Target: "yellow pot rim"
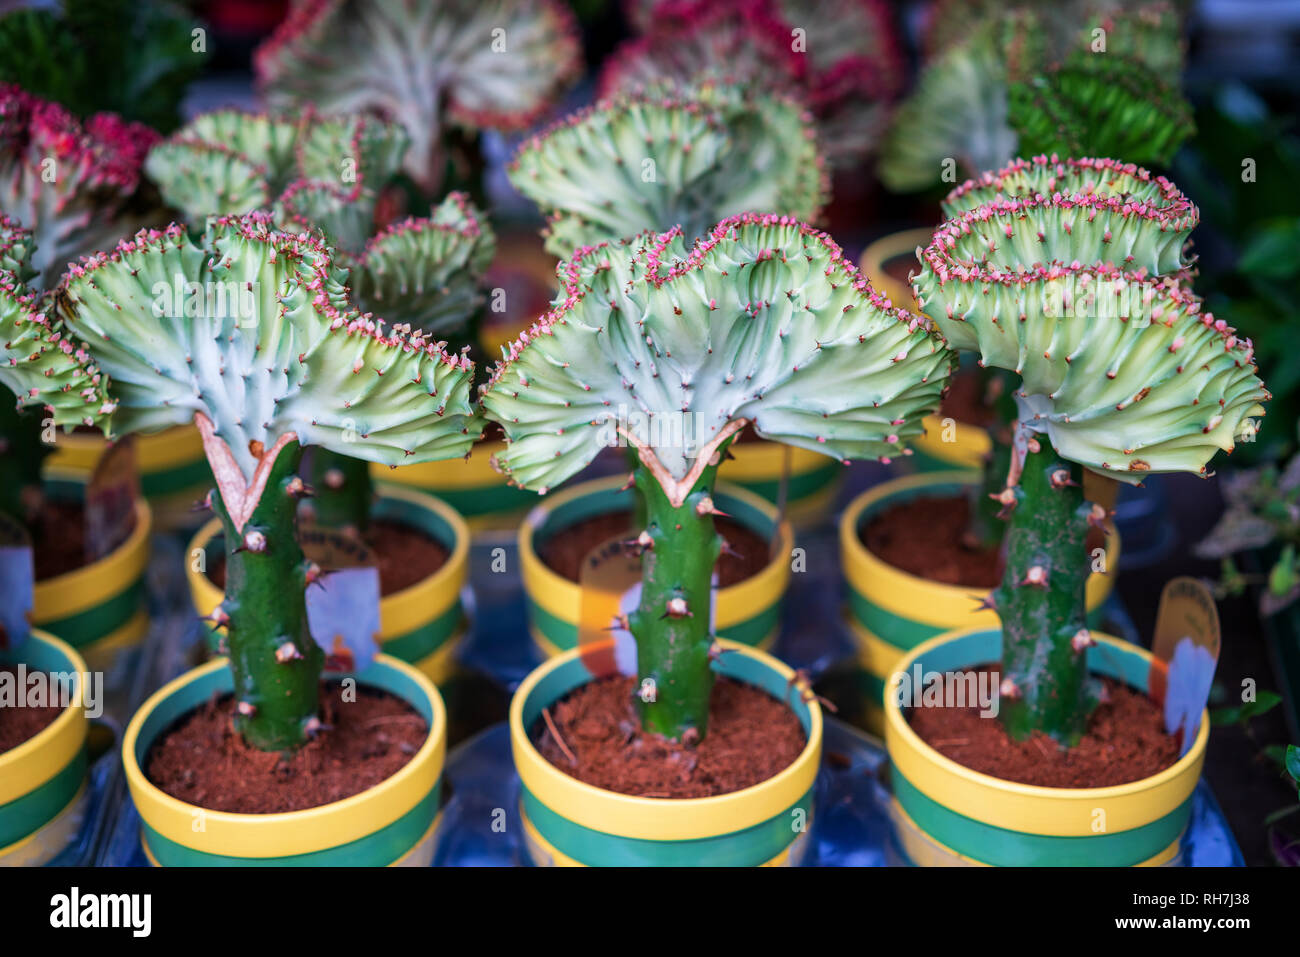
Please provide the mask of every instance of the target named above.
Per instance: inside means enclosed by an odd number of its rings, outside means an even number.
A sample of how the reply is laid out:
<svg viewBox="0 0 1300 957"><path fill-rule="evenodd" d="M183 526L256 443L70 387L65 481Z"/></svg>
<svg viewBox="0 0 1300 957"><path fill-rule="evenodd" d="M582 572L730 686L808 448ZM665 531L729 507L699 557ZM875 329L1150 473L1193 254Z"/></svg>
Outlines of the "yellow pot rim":
<svg viewBox="0 0 1300 957"><path fill-rule="evenodd" d="M860 268L873 287L884 293L891 301L894 306L916 313L915 300L909 284L899 282L885 271L884 264L891 259L914 252L917 246L928 246L933 237L934 229L930 227L920 227L889 234L868 245L861 256Z"/></svg>
<svg viewBox="0 0 1300 957"><path fill-rule="evenodd" d="M720 474L726 477L779 477L783 466L785 448L790 450L792 472L835 463L830 457L798 446L788 446L782 443L755 437L746 441L733 444L728 448L733 460L722 464Z"/></svg>
<svg viewBox="0 0 1300 957"><path fill-rule="evenodd" d="M303 810L268 814L248 814L211 810L179 800L150 783L135 757L137 742L146 718L168 697L187 684L228 666L227 658L217 658L170 681L147 699L128 724L122 743L123 764L131 796L142 819L157 832L196 851L221 856L264 858L295 856L349 843L375 832L378 823L395 821L428 795L442 773L446 744L447 719L444 703L434 683L415 668L390 656L380 655L374 660L398 671L417 684L430 701L433 719L422 747L399 771L375 786L343 800ZM194 820L203 820L204 830L194 831Z"/></svg>
<svg viewBox="0 0 1300 957"><path fill-rule="evenodd" d="M169 427L156 432L136 434L135 440L136 467L142 472L162 471L180 465L188 464L204 456L201 437L195 425L188 424ZM103 436L72 433L59 433L49 466L83 472L93 470L108 443Z"/></svg>
<svg viewBox="0 0 1300 957"><path fill-rule="evenodd" d="M381 639L404 634L423 623L440 615L454 604L467 578L471 535L465 520L446 503L424 492L386 482L379 485L380 495L416 504L436 513L453 528L456 541L445 563L431 575L402 590L383 596L380 603ZM204 550L222 530L220 518L211 518L190 539L185 557L187 578L194 603L200 614L206 616L224 600L224 591L216 586L205 573L194 569L192 559L195 549Z"/></svg>
<svg viewBox="0 0 1300 957"><path fill-rule="evenodd" d="M1209 711L1203 712L1197 737L1191 748L1171 766L1154 775L1126 784L1094 788L1053 788L1011 782L970 769L932 749L908 724L893 692L899 675L910 670L916 660L941 645L989 629L968 627L936 636L908 652L888 679L884 701L887 748L892 765L921 792L960 814L977 807L979 821L1011 831L1058 836L1086 836L1091 833L1087 823L1089 810L1104 802L1109 833L1120 832L1140 827L1175 809L1190 795L1199 778L1209 734ZM1144 649L1099 632L1091 632L1098 644L1135 653L1150 663L1152 655ZM1082 814L1062 813L1067 804L1084 809ZM1076 821L1077 827L1066 826L1068 821Z"/></svg>
<svg viewBox="0 0 1300 957"><path fill-rule="evenodd" d="M446 459L391 467L376 463L371 463L370 470L374 480L390 484L429 486L451 491L472 490L493 482L507 484L508 479L491 466L492 457L506 448L506 442L498 440L474 443L468 456L462 459Z"/></svg>
<svg viewBox="0 0 1300 957"><path fill-rule="evenodd" d="M581 586L560 575L545 565L535 547L535 535L556 509L576 499L622 487L626 480L619 475L581 483L557 493L549 493L543 502L531 510L517 528L517 546L523 579L529 597L548 613L563 620L576 620L581 606ZM789 559L794 546L794 531L788 518L779 525L780 548L758 573L736 584L717 589L715 628L721 630L751 617L755 609L770 603L771 595L783 592L790 576ZM745 502L751 508L761 511L775 521L776 508L760 496L732 483L719 480L714 491Z"/></svg>
<svg viewBox="0 0 1300 957"><path fill-rule="evenodd" d="M867 490L852 500L841 515L839 529L843 574L853 589L893 614L934 627L953 629L956 619L974 626L995 626L997 619L994 612L978 607L990 590L939 583L909 573L889 564L870 551L856 532L864 511L888 497L903 492L936 486L979 482L980 473L972 471L945 471L922 473L886 481ZM1120 537L1113 524L1108 524L1106 543L1106 575L1090 574L1087 585L1087 607L1090 611L1100 606L1112 591L1121 553Z"/></svg>
<svg viewBox="0 0 1300 957"><path fill-rule="evenodd" d="M87 722L83 705L83 676L88 670L83 658L72 646L39 629L32 629L28 640L40 642L53 647L66 658L76 677L71 704L62 710L55 720L32 737L15 747L0 753L0 805L7 804L28 793L51 779L65 768L84 745L87 729Z"/></svg>
<svg viewBox="0 0 1300 957"><path fill-rule="evenodd" d="M912 447L930 456L947 462L959 464L967 468L977 468L992 449L992 440L987 429L973 424L954 419L955 427L955 441L948 443L938 437L943 429L945 416L931 414L923 418L924 433L912 440Z"/></svg>
<svg viewBox="0 0 1300 957"><path fill-rule="evenodd" d="M810 724L806 746L792 764L766 781L742 790L706 798L678 799L650 798L625 795L583 783L550 763L533 745L523 724L524 703L543 677L578 658L580 649L572 649L540 665L525 678L510 700L509 723L515 765L524 786L545 806L589 829L634 839L677 841L712 837L752 827L786 811L808 792L816 780L822 746L823 720L817 701L809 701ZM792 682L796 673L771 655L730 641L718 640L728 650L756 659Z"/></svg>
<svg viewBox="0 0 1300 957"><path fill-rule="evenodd" d="M135 527L124 542L103 558L63 574L37 582L34 589L34 615L37 621L51 621L68 617L94 607L122 592L140 577L148 562L153 518L150 506L142 496L135 501Z"/></svg>

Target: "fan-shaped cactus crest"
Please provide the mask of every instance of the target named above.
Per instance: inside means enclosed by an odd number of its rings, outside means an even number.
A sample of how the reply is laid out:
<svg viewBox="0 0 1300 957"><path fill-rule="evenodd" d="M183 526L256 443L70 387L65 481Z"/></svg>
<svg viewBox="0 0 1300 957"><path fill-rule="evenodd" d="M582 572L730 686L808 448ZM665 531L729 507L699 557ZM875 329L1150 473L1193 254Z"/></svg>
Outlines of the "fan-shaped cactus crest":
<svg viewBox="0 0 1300 957"><path fill-rule="evenodd" d="M522 145L508 171L515 186L550 215L547 248L565 258L581 247L629 237L675 222L692 239L725 217L748 211L789 215L802 220L816 218L827 195L827 182L807 112L786 98L742 91L739 87L706 83L693 87L658 87L607 100L572 116Z"/></svg>
<svg viewBox="0 0 1300 957"><path fill-rule="evenodd" d="M648 521L639 541L643 565L641 605L629 623L637 641L641 678L657 685L657 699L641 706L646 725L671 737L705 732L710 682L709 578L721 544L713 527L713 486L718 465L738 431L749 425L760 435L843 459L903 455L907 438L920 433L922 416L936 408L950 372L951 354L924 320L892 308L859 275L828 236L787 217L746 214L722 222L688 250L680 230L587 248L561 268L562 293L554 309L507 350L482 395L482 407L506 432L508 445L497 464L518 484L543 491L571 476L608 445L629 445L637 454L636 484Z"/></svg>
<svg viewBox="0 0 1300 957"><path fill-rule="evenodd" d="M393 118L410 133L414 145L406 159L406 171L428 192L434 192L444 172L441 145L447 127L522 129L545 111L578 73L581 56L572 14L559 0L449 0L437 3L413 3L408 0L312 0L298 4L274 35L254 55L261 90L274 106L290 108L313 104L324 111L345 114L371 109Z"/></svg>

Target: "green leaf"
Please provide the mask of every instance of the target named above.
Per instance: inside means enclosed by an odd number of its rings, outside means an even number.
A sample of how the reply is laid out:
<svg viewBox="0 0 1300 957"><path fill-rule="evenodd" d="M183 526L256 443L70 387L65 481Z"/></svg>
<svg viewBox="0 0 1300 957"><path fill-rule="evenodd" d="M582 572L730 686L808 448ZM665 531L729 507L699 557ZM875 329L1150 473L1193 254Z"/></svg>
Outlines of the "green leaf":
<svg viewBox="0 0 1300 957"><path fill-rule="evenodd" d="M1285 755L1285 768L1287 772L1297 784L1300 788L1300 748L1295 745L1287 745Z"/></svg>
<svg viewBox="0 0 1300 957"><path fill-rule="evenodd" d="M1300 271L1300 218L1291 218L1260 225L1258 234L1253 237L1243 251L1238 262L1238 267L1242 272L1254 276L1277 279L1294 278Z"/></svg>
<svg viewBox="0 0 1300 957"><path fill-rule="evenodd" d="M1251 719L1266 713L1279 704L1283 699L1278 693L1261 689L1257 694L1255 700L1236 706L1217 709L1211 712L1211 724L1217 726L1243 725Z"/></svg>

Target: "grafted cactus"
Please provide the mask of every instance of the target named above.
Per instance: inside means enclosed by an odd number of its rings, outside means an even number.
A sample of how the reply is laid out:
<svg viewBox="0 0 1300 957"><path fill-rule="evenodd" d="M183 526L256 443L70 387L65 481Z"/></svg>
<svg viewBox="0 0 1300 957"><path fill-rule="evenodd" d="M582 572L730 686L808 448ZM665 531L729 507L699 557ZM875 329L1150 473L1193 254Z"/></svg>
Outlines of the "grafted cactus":
<svg viewBox="0 0 1300 957"><path fill-rule="evenodd" d="M873 152L885 122L888 106L901 90L904 76L901 49L888 7L874 0L650 0L629 10L643 35L623 43L610 57L600 79L603 96L630 91L665 78L684 84L723 79L757 90L794 96L815 115L818 139L830 164L848 167Z"/></svg>
<svg viewBox="0 0 1300 957"><path fill-rule="evenodd" d="M245 217L213 219L199 241L180 225L145 233L72 269L57 296L59 315L100 368L113 377L113 431L128 432L196 422L218 487L212 503L224 525L227 567L226 599L212 617L226 627L237 698L237 726L251 745L270 751L295 747L320 726L315 713L322 654L308 636L304 590L321 572L305 561L295 535L296 503L308 490L296 473L300 448L311 444L388 465L462 456L481 431L469 404L473 367L467 359L451 357L419 334L390 328L353 307L328 249L315 236L277 231L263 213ZM55 408L58 420L73 418Z"/></svg>
<svg viewBox="0 0 1300 957"><path fill-rule="evenodd" d="M157 135L144 125L125 122L113 114L97 114L82 123L57 104L42 100L11 84L0 84L0 211L32 231L35 248L31 263L41 287L51 284L67 263L89 250L87 244L94 241L94 231L113 219L138 186L142 161Z"/></svg>
<svg viewBox="0 0 1300 957"><path fill-rule="evenodd" d="M1102 526L1106 510L1083 499L1082 468L1135 484L1151 473L1183 471L1204 475L1211 456L1253 431L1268 394L1256 375L1251 344L1206 311L1187 285L1182 245L1198 219L1195 207L1169 182L1130 165L1091 159L1059 161L1040 157L985 176L953 192L948 207L957 215L937 230L912 281L917 301L955 348L976 351L982 364L1014 372L1021 379L1015 395L1020 415L1012 467L1000 500L1010 517L1005 578L989 599L1003 622L1002 723L1018 738L1038 729L1070 744L1083 732L1093 699L1083 653L1091 642L1084 619L1084 585L1089 570L1081 554L1089 523Z"/></svg>
<svg viewBox="0 0 1300 957"><path fill-rule="evenodd" d="M641 703L644 725L673 739L705 733L711 684L710 575L721 545L712 521L715 469L738 432L748 424L760 435L843 459L900 455L946 386L952 356L924 320L887 307L826 235L787 217L743 215L722 222L688 251L680 230L582 250L566 270L559 305L510 347L483 393L482 408L505 429L509 445L497 463L517 484L544 492L583 468L603 446L624 442L637 451L636 481L648 523L636 542L642 553L642 595L629 626L637 641L640 675L656 685L655 701Z"/></svg>
<svg viewBox="0 0 1300 957"><path fill-rule="evenodd" d="M289 108L313 104L325 111L346 114L373 109L395 119L412 135L414 147L406 157L406 171L428 194L436 193L442 181L445 160L443 142L447 127L523 129L544 112L579 72L581 55L571 13L557 0L312 0L296 5L277 32L256 51L255 64L261 89L273 106Z"/></svg>
<svg viewBox="0 0 1300 957"><path fill-rule="evenodd" d="M782 213L802 219L815 219L826 197L826 179L806 112L787 99L744 91L735 86L706 83L699 86L654 88L608 100L572 116L523 144L508 170L515 186L550 215L547 248L563 258L584 246L633 236L666 223L678 223L688 237L698 236L722 218L747 211Z"/></svg>
<svg viewBox="0 0 1300 957"><path fill-rule="evenodd" d="M0 513L27 525L40 502L41 462L51 449L41 439L41 407L50 406L59 420L80 425L105 425L112 406L105 392L106 378L101 375L79 343L67 335L60 322L46 314L46 305L26 283L34 276L29 265L34 246L30 232L0 213Z"/></svg>

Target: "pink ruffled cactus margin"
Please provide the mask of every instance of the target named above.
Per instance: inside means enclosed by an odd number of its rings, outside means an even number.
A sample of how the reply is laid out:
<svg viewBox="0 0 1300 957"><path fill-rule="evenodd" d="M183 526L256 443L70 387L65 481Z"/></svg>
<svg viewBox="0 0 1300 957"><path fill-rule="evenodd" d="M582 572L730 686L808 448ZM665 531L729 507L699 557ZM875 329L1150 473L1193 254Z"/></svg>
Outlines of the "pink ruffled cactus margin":
<svg viewBox="0 0 1300 957"><path fill-rule="evenodd" d="M616 50L601 75L601 93L607 95L666 78L689 83L706 76L797 96L816 116L820 144L833 166L851 166L872 153L885 124L887 107L901 92L906 81L902 49L888 5L876 0L634 0L626 4L629 19L643 34Z"/></svg>
<svg viewBox="0 0 1300 957"><path fill-rule="evenodd" d="M98 114L82 122L58 104L43 100L10 83L0 85L0 211L30 230L36 247L30 264L38 275L38 284L50 284L67 263L94 247L93 232L111 221L138 186L144 157L159 137L150 127L125 121L113 114Z"/></svg>
<svg viewBox="0 0 1300 957"><path fill-rule="evenodd" d="M543 115L581 71L581 52L572 12L557 0L444 0L438 3L414 3L407 0L307 0L295 6L287 19L254 55L259 86L272 106L292 108L313 104L323 111L347 114L374 109L405 126L413 141L405 169L427 194L437 193L444 174L446 128L517 130L528 127Z"/></svg>

